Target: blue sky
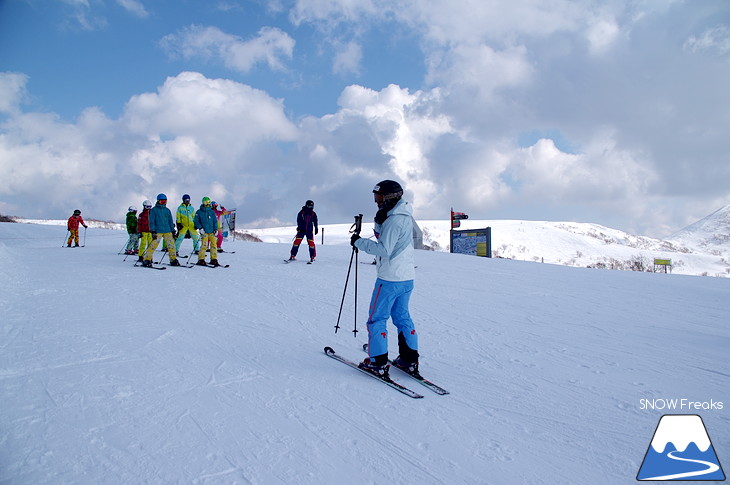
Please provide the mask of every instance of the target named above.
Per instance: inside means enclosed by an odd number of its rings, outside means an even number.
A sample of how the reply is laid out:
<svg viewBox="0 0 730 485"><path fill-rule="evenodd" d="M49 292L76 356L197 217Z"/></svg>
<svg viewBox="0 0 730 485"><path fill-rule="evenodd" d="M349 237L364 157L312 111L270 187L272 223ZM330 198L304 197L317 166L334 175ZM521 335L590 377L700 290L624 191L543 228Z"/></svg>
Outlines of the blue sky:
<svg viewBox="0 0 730 485"><path fill-rule="evenodd" d="M314 199L325 222L348 222L354 214L374 209L369 191L377 181L390 177L403 183L420 219L443 218L451 206L475 218L589 221L641 234L665 236L729 203L727 138L730 131L730 3L712 0L540 0L425 1L389 0L194 1L190 0L0 0L0 213L30 217L63 218L78 206L91 218L121 220L125 208L164 191L176 203L184 192L198 200L206 194L239 211L239 225L289 225L305 199Z"/></svg>

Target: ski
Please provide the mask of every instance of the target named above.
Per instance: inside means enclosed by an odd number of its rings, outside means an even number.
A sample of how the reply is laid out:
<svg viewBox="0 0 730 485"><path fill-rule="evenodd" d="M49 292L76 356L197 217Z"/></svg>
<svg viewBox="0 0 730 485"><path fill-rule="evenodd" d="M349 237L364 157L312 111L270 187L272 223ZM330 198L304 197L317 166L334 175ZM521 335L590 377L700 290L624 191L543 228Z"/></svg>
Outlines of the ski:
<svg viewBox="0 0 730 485"><path fill-rule="evenodd" d="M378 376L358 367L358 364L340 356L330 347L325 347L324 351L326 355L367 375L377 380L382 382L392 388L412 398L423 398L423 396L408 388L394 381L389 377L382 377Z"/></svg>
<svg viewBox="0 0 730 485"><path fill-rule="evenodd" d="M230 264L214 266L214 265L207 264L203 265L200 265L196 263L197 264L194 264L186 266L186 267L191 268L195 266L205 267L212 268L226 268L230 267Z"/></svg>
<svg viewBox="0 0 730 485"><path fill-rule="evenodd" d="M136 264L136 263L132 266L137 267L139 267L158 270L164 270L168 268L164 267L146 266L145 266L141 264Z"/></svg>
<svg viewBox="0 0 730 485"><path fill-rule="evenodd" d="M437 394L442 395L446 395L451 393L449 391L441 387L422 377L423 376L418 377L404 370L397 367L393 364L392 360L389 359L389 363L391 364L391 367L399 369L402 372L426 387ZM368 343L362 345L363 350L367 353L368 351Z"/></svg>

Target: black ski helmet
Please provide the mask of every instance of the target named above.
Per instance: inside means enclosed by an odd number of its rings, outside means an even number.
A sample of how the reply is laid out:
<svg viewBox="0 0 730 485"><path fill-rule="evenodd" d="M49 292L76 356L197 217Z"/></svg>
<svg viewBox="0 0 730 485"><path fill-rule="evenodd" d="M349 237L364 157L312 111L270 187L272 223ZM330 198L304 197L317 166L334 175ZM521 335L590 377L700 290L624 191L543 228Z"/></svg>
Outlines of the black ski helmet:
<svg viewBox="0 0 730 485"><path fill-rule="evenodd" d="M403 189L401 185L397 182L392 180L384 180L375 185L372 192L383 195L383 200L387 201L395 199L395 203L402 197L403 193Z"/></svg>
<svg viewBox="0 0 730 485"><path fill-rule="evenodd" d="M74 210L73 214L76 215L80 215L81 213L82 212L78 209Z"/></svg>
<svg viewBox="0 0 730 485"><path fill-rule="evenodd" d="M305 207L313 209L314 207L314 202L311 200L307 200L305 203Z"/></svg>

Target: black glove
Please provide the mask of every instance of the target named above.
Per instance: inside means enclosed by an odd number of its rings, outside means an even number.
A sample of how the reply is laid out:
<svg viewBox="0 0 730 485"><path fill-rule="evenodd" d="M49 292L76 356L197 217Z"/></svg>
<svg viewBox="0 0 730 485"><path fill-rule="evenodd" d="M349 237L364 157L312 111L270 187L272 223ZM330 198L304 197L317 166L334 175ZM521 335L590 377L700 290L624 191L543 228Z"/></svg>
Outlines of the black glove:
<svg viewBox="0 0 730 485"><path fill-rule="evenodd" d="M318 234L318 227L316 227L314 233L315 235Z"/></svg>
<svg viewBox="0 0 730 485"><path fill-rule="evenodd" d="M355 243L358 240L362 238L358 235L360 234L353 234L351 237L351 244L353 248L356 248Z"/></svg>
<svg viewBox="0 0 730 485"><path fill-rule="evenodd" d="M178 235L178 233L175 229L174 231L173 229L172 234L173 239L176 239Z"/></svg>
<svg viewBox="0 0 730 485"><path fill-rule="evenodd" d="M157 239L157 233L155 232L151 232L151 235L153 240Z"/></svg>
<svg viewBox="0 0 730 485"><path fill-rule="evenodd" d="M176 223L177 229L178 231L182 229L183 225L180 223Z"/></svg>

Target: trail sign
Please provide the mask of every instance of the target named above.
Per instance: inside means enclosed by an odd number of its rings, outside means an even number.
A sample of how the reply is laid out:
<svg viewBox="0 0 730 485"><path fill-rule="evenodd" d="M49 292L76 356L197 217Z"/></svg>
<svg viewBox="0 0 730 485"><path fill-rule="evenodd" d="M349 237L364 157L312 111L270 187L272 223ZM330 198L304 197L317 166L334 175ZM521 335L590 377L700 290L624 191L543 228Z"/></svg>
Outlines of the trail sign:
<svg viewBox="0 0 730 485"><path fill-rule="evenodd" d="M451 224L451 228L454 229L460 227L460 220L463 220L468 219L468 215L462 212L454 212L452 208L451 211L451 218L450 216Z"/></svg>

